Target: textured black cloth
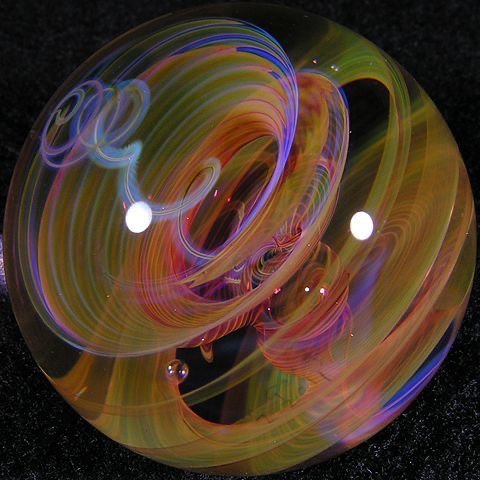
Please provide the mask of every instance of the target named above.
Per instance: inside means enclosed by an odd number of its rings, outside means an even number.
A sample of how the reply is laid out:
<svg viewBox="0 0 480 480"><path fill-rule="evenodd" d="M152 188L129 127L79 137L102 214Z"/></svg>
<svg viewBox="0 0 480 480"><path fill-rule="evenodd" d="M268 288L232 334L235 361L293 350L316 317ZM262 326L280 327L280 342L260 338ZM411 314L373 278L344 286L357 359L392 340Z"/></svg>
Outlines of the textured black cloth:
<svg viewBox="0 0 480 480"><path fill-rule="evenodd" d="M89 3L81 0L16 0L0 0L0 202L2 218L10 178L22 144L38 114L54 91L81 62L107 42L128 29L164 13L202 3L198 1L108 0ZM364 444L330 461L299 471L272 476L279 479L480 479L480 453L478 445L480 427L479 384L480 292L477 278L463 326L449 355L437 375L407 410L391 424ZM0 302L0 479L7 479L196 479L219 478L181 472L138 456L103 436L73 411L54 390L36 366L19 332L7 297L2 293ZM446 119L458 142L469 172L478 203L480 192L480 173L477 158L480 147L479 109L480 105L480 2L473 0L395 2L386 0L292 1L283 2L330 18L364 35L394 57L414 76L430 95Z"/></svg>

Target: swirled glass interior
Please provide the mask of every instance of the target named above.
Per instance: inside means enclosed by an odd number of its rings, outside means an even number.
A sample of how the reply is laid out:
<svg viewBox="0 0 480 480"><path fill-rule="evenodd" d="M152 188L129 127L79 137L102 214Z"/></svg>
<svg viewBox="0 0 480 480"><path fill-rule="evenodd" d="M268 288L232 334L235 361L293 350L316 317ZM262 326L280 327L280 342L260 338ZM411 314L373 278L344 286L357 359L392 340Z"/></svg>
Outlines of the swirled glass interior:
<svg viewBox="0 0 480 480"><path fill-rule="evenodd" d="M325 19L281 7L226 5L199 9L161 18L122 36L85 62L57 91L38 120L22 152L11 187L6 216L6 263L8 284L18 322L38 364L54 386L81 415L107 435L134 450L171 466L217 473L265 474L320 460L351 447L373 434L400 413L431 378L451 346L467 304L474 269L475 247L474 209L468 178L456 145L437 109L417 83L383 52L360 36Z"/></svg>

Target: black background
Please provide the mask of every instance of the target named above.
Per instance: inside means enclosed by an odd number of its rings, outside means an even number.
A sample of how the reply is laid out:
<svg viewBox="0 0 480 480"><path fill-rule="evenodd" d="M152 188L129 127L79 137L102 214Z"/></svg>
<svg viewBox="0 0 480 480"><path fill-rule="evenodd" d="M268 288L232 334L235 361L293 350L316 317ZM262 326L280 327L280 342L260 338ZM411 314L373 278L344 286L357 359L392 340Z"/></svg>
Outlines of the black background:
<svg viewBox="0 0 480 480"><path fill-rule="evenodd" d="M0 0L0 213L2 218L10 178L22 144L41 109L56 89L77 66L100 47L124 31L164 13L203 3L198 1L106 0L97 3L82 1ZM478 316L480 308L479 282L477 278L463 326L449 355L437 375L405 413L369 441L335 459L304 470L272 476L276 479L480 479L480 452L474 441L480 441L479 349L480 327ZM480 148L479 118L480 98L480 4L479 0L394 2L386 0L292 1L282 2L321 15L345 25L373 41L400 62L428 92L446 119L459 145L470 175L479 212L480 173L477 159ZM35 365L18 330L7 297L2 293L0 302L0 479L203 479L208 477L166 467L136 455L106 438L83 420L61 399Z"/></svg>

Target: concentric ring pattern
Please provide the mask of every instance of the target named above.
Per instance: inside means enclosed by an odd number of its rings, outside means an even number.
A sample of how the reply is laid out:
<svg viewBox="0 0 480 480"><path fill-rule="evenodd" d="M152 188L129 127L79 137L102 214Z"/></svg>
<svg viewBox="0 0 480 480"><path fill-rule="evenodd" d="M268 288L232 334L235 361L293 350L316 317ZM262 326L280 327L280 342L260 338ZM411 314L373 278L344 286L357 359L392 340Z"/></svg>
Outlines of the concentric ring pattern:
<svg viewBox="0 0 480 480"><path fill-rule="evenodd" d="M38 364L55 387L80 414L110 437L140 453L173 466L216 473L265 474L320 460L353 446L372 435L401 412L432 377L452 344L465 310L472 281L476 245L473 201L466 171L453 138L436 108L417 83L384 53L363 38L324 19L279 7L233 5L205 8L155 20L117 39L81 66L50 100L26 143L14 175L6 213L6 263L8 284L18 322Z"/></svg>

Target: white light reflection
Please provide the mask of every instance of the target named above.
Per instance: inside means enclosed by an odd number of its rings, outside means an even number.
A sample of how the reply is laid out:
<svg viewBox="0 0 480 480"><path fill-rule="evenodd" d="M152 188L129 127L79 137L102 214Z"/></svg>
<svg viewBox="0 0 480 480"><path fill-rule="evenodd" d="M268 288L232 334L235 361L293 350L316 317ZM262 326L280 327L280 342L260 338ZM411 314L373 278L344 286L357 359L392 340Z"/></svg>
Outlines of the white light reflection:
<svg viewBox="0 0 480 480"><path fill-rule="evenodd" d="M129 230L134 233L140 233L146 230L150 225L152 221L152 211L149 205L146 202L140 201L134 203L128 208L125 219L126 225Z"/></svg>
<svg viewBox="0 0 480 480"><path fill-rule="evenodd" d="M368 239L372 235L374 226L372 218L369 214L363 211L359 211L354 214L351 219L350 224L350 229L353 236L357 239L362 241Z"/></svg>

